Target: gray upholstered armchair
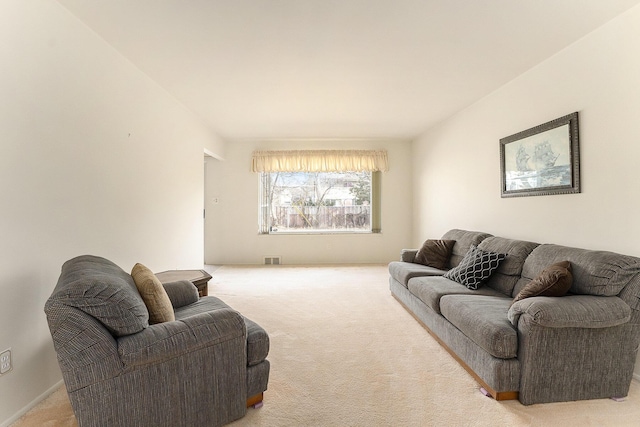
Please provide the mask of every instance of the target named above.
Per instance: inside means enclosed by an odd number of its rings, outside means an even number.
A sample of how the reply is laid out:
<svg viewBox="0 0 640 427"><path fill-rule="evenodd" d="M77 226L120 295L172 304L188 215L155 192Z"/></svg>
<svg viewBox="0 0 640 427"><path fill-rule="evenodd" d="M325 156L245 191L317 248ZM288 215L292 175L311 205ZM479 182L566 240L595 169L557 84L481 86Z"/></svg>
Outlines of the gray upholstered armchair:
<svg viewBox="0 0 640 427"><path fill-rule="evenodd" d="M59 281L44 307L62 374L76 418L81 426L219 426L244 416L247 406L261 402L268 381L269 363L266 359L269 348L269 337L263 329L212 296L198 298L197 288L187 281L163 284L175 312L175 320L149 325L149 314L131 275L104 258L86 255L67 261L63 266Z"/></svg>

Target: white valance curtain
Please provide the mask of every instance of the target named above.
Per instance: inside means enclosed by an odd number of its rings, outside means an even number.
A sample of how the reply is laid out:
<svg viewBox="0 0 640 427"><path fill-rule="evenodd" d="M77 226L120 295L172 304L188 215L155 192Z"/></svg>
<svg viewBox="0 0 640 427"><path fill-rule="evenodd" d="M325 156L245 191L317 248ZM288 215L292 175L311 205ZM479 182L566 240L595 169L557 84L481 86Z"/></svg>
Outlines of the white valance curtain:
<svg viewBox="0 0 640 427"><path fill-rule="evenodd" d="M254 151L252 159L252 172L327 172L368 171L372 172L381 171L388 171L388 158L386 150L286 150L284 151Z"/></svg>

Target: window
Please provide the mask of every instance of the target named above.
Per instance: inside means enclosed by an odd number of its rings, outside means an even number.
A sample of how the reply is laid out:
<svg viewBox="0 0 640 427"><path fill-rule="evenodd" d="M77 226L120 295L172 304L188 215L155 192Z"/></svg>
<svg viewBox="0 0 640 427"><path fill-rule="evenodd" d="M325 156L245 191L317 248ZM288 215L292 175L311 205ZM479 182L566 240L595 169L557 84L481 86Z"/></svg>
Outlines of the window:
<svg viewBox="0 0 640 427"><path fill-rule="evenodd" d="M252 172L260 172L259 229L260 234L289 233L379 233L381 229L380 224L380 193L381 171L388 170L386 150L294 150L292 151L258 151L253 153Z"/></svg>
<svg viewBox="0 0 640 427"><path fill-rule="evenodd" d="M373 191L379 181L379 172L262 172L260 178L261 208L259 218L259 231L264 234L287 233L336 233L349 232L353 233L380 232L379 227L373 226L379 223L379 212L372 207L377 205L378 191Z"/></svg>

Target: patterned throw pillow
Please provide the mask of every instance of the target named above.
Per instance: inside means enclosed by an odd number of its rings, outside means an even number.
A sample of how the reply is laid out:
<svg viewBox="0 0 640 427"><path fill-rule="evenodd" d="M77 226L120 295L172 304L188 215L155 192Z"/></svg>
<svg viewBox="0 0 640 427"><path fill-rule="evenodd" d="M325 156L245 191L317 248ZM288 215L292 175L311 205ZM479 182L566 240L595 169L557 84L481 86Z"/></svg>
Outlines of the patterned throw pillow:
<svg viewBox="0 0 640 427"><path fill-rule="evenodd" d="M455 267L444 274L444 277L462 284L472 290L476 290L481 287L484 281L490 277L507 255L484 251L472 245L458 266Z"/></svg>

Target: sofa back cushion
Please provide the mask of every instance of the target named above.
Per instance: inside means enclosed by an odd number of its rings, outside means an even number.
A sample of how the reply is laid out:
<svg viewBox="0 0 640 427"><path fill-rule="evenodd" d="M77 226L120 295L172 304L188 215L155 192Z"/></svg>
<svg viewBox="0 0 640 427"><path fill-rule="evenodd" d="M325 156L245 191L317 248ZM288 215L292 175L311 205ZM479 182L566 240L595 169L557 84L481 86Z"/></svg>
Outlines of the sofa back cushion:
<svg viewBox="0 0 640 427"><path fill-rule="evenodd" d="M522 278L517 284L513 292L514 296L530 281L536 277L546 268L555 263L562 261L570 261L572 268L573 282L569 292L574 294L612 296L618 295L624 288L640 271L640 258L617 254L612 252L580 249L550 244L543 244L534 249L525 262L522 272Z"/></svg>
<svg viewBox="0 0 640 427"><path fill-rule="evenodd" d="M481 232L469 231L457 229L452 229L444 234L442 238L444 240L453 240L456 242L453 246L449 260L448 269L452 268L457 266L467 253L472 245L477 246L485 239L492 236L490 234Z"/></svg>
<svg viewBox="0 0 640 427"><path fill-rule="evenodd" d="M461 284L470 289L476 290L483 286L487 280L505 258L506 254L495 253L481 250L474 245L469 250L459 265L446 272L443 277Z"/></svg>
<svg viewBox="0 0 640 427"><path fill-rule="evenodd" d="M525 261L529 255L539 244L532 242L495 237L492 236L485 239L479 244L478 248L484 251L505 254L507 255L496 270L486 281L486 285L510 297L522 271Z"/></svg>
<svg viewBox="0 0 640 427"><path fill-rule="evenodd" d="M546 296L557 297L564 296L569 290L573 281L573 276L571 270L571 263L568 261L561 261L548 267L539 275L522 288L515 297L512 304L523 299L538 296Z"/></svg>
<svg viewBox="0 0 640 427"><path fill-rule="evenodd" d="M70 260L64 264L57 284L45 307L45 311L49 309L63 310L67 307L72 307L80 310L93 317L103 324L114 336L123 336L138 332L148 327L149 316L145 304L137 290L132 277L115 264L104 258L88 255L83 255Z"/></svg>

